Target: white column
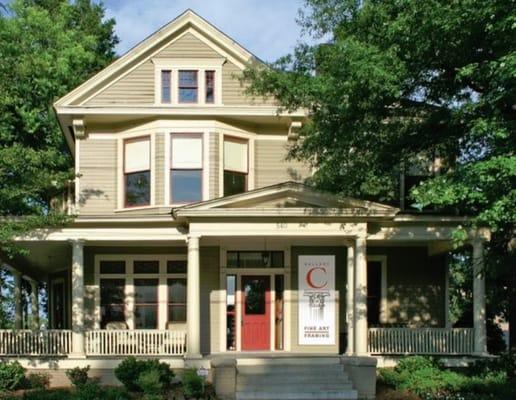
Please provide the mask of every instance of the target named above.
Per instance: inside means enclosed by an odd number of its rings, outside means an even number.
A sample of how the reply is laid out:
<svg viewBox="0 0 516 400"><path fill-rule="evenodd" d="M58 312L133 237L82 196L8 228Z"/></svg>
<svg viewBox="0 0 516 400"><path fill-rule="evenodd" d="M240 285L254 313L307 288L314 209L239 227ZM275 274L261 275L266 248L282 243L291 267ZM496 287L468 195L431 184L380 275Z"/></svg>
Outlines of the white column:
<svg viewBox="0 0 516 400"><path fill-rule="evenodd" d="M84 269L83 256L84 240L73 240L72 243L72 324L72 355L75 357L85 357L84 318Z"/></svg>
<svg viewBox="0 0 516 400"><path fill-rule="evenodd" d="M359 237L356 239L355 252L356 252L355 259L356 264L355 275L355 306L354 313L355 327L354 338L355 342L354 349L356 355L367 355L368 332L367 317L367 272L366 249L366 241L365 237Z"/></svg>
<svg viewBox="0 0 516 400"><path fill-rule="evenodd" d="M200 275L199 236L190 235L188 238L188 253L187 276L187 358L201 358L200 345Z"/></svg>
<svg viewBox="0 0 516 400"><path fill-rule="evenodd" d="M15 329L19 330L23 328L23 319L22 298L21 300L22 292L22 288L21 284L22 280L22 274L18 271L14 270L12 271L13 277L14 291L15 313L14 325Z"/></svg>
<svg viewBox="0 0 516 400"><path fill-rule="evenodd" d="M473 246L473 315L474 335L474 350L475 354L487 354L486 337L486 302L484 270L483 247L483 241L480 239L475 239L472 244Z"/></svg>
<svg viewBox="0 0 516 400"><path fill-rule="evenodd" d="M38 285L37 281L31 280L31 300L32 322L32 329L35 330L39 330L39 300Z"/></svg>
<svg viewBox="0 0 516 400"><path fill-rule="evenodd" d="M354 352L354 305L354 289L355 291L354 283L355 257L353 244L349 243L347 247L347 281L346 304L347 338L347 345L346 354L351 356Z"/></svg>

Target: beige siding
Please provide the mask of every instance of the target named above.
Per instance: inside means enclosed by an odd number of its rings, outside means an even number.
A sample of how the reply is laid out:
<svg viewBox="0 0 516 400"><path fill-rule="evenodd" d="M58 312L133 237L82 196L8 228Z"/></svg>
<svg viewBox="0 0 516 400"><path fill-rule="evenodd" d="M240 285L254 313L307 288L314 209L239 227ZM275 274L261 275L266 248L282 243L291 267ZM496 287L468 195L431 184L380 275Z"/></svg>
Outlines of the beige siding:
<svg viewBox="0 0 516 400"><path fill-rule="evenodd" d="M85 215L91 215L112 214L116 208L117 166L117 141L113 139L99 140L87 139L80 142L80 175L80 195L79 200L80 214Z"/></svg>
<svg viewBox="0 0 516 400"><path fill-rule="evenodd" d="M153 57L157 58L221 58L222 56L206 44L190 33L186 33L181 37L159 52Z"/></svg>
<svg viewBox="0 0 516 400"><path fill-rule="evenodd" d="M165 133L157 133L155 137L155 177L156 175L155 184L156 184L155 191L155 204L164 204L165 197L164 196L165 184L165 180L167 180L164 169L165 167Z"/></svg>
<svg viewBox="0 0 516 400"><path fill-rule="evenodd" d="M201 332L201 352L204 354L217 351L220 339L218 333L220 329L219 313L218 311L220 291L219 254L219 247L202 247L200 251L200 292L201 302L200 306Z"/></svg>
<svg viewBox="0 0 516 400"><path fill-rule="evenodd" d="M390 247L386 248L369 248L368 254L386 255L387 259L387 323L399 326L444 326L444 311L445 305L444 301L445 273L445 261L443 257L428 257L426 247L414 247L398 248Z"/></svg>
<svg viewBox="0 0 516 400"><path fill-rule="evenodd" d="M286 141L274 140L255 140L255 187L258 188L267 186L287 181L297 181L301 182L310 176L308 167L299 162L285 160L288 150Z"/></svg>
<svg viewBox="0 0 516 400"><path fill-rule="evenodd" d="M93 106L120 104L134 105L135 104L154 104L154 64L149 60L142 64L114 83L103 90L98 94L86 102L86 105Z"/></svg>
<svg viewBox="0 0 516 400"><path fill-rule="evenodd" d="M223 65L222 80L222 101L224 105L273 105L274 101L260 97L255 98L245 94L245 85L242 84L239 79L242 73L241 69L237 66L229 61L228 61Z"/></svg>
<svg viewBox="0 0 516 400"><path fill-rule="evenodd" d="M220 197L219 180L219 169L220 165L219 150L219 141L220 139L218 133L210 133L209 142L209 163L210 167L209 180L209 193L210 199Z"/></svg>

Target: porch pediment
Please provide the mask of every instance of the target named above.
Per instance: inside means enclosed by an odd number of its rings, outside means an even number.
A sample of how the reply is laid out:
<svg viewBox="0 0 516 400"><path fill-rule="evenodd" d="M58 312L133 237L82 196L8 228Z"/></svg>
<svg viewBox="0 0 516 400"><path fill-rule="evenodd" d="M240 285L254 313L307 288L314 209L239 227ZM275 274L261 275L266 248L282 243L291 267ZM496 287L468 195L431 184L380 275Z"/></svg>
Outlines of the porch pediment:
<svg viewBox="0 0 516 400"><path fill-rule="evenodd" d="M383 204L349 198L342 198L332 194L316 190L306 185L294 182L286 182L281 184L258 189L244 193L201 202L174 209L173 213L175 217L202 216L287 216L315 216L319 217L330 216L375 216L392 217L398 213L399 209Z"/></svg>

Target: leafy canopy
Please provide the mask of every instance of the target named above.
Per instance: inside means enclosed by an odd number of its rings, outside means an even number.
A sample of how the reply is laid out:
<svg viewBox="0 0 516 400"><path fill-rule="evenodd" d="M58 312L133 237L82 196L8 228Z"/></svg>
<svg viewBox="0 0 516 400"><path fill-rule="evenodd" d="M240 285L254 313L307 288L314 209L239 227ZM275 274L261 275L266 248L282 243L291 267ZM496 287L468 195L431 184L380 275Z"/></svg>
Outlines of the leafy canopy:
<svg viewBox="0 0 516 400"><path fill-rule="evenodd" d="M56 198L61 196L69 180L73 178L72 159L52 108L52 103L104 67L114 59L114 47L118 41L114 33L114 20L104 19L104 7L89 0L16 0L7 5L7 10L0 15L0 217L10 217L24 216L24 219L3 221L0 227L0 252L9 255L16 251L11 238L34 228L62 223L65 217L52 207Z"/></svg>

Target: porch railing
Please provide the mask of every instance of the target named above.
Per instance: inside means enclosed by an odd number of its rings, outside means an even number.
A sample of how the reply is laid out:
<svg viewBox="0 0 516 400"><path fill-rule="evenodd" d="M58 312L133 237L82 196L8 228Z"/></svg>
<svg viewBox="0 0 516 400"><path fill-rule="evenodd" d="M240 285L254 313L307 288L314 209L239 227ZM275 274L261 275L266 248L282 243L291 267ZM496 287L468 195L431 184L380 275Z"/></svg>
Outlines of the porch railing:
<svg viewBox="0 0 516 400"><path fill-rule="evenodd" d="M72 332L69 330L42 330L38 331L26 330L0 330L0 355L5 356L47 356L66 355L71 352Z"/></svg>
<svg viewBox="0 0 516 400"><path fill-rule="evenodd" d="M368 351L372 354L444 354L448 355L471 354L473 351L473 343L474 333L472 328L370 328L368 335Z"/></svg>
<svg viewBox="0 0 516 400"><path fill-rule="evenodd" d="M186 350L186 332L182 331L156 330L94 330L86 332L86 355L91 356L107 356L132 355L137 356L183 355Z"/></svg>

